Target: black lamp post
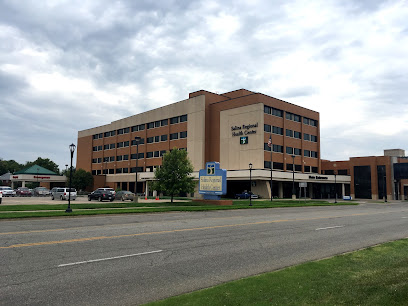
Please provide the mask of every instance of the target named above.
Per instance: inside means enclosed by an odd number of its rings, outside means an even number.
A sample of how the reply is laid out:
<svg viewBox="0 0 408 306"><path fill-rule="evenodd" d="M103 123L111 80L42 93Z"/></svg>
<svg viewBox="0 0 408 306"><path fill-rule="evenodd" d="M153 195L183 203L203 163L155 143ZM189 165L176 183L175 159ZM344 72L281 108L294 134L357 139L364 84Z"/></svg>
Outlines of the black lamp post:
<svg viewBox="0 0 408 306"><path fill-rule="evenodd" d="M250 189L249 196L250 202L249 206L252 206L252 200L251 202L252 198L252 174L251 176L252 168L252 163L249 163L250 177Z"/></svg>
<svg viewBox="0 0 408 306"><path fill-rule="evenodd" d="M135 171L136 175L135 186L135 202L138 202L137 190L138 178L138 156L139 158L138 151L138 146L141 139L141 137L137 136L135 138L135 142L137 147L136 160L136 167Z"/></svg>
<svg viewBox="0 0 408 306"><path fill-rule="evenodd" d="M72 212L72 210L70 206L71 197L72 179L72 164L73 156L76 146L72 143L69 147L71 155L71 159L70 174L69 190L68 203L68 207L65 212L68 213Z"/></svg>
<svg viewBox="0 0 408 306"><path fill-rule="evenodd" d="M292 199L295 199L296 197L295 191L294 178L294 172L295 168L294 163L295 156L293 154L292 156L292 161L293 159L292 164Z"/></svg>
<svg viewBox="0 0 408 306"><path fill-rule="evenodd" d="M65 165L66 169L66 173L67 175L68 164Z"/></svg>

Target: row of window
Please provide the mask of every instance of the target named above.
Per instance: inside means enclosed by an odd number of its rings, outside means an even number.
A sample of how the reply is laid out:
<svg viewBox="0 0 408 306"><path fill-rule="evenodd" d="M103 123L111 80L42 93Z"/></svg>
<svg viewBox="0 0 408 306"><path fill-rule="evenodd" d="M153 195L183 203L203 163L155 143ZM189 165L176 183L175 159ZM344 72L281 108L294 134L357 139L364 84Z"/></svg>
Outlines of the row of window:
<svg viewBox="0 0 408 306"><path fill-rule="evenodd" d="M173 117L169 119L165 119L152 122L145 124L136 125L131 127L123 128L102 133L95 134L93 135L93 139L99 139L105 137L109 137L117 135L127 134L131 131L133 132L145 130L145 128L150 129L163 126L167 126L170 120L170 124L182 123L187 121L187 114L185 114L185 115Z"/></svg>
<svg viewBox="0 0 408 306"><path fill-rule="evenodd" d="M304 166L304 172L309 173L318 173L318 167ZM273 169L276 170L284 170L284 164L282 163L277 162L273 162ZM264 168L269 169L271 169L271 161L264 161ZM292 171L293 169L293 164L287 163L286 166L286 170L288 170ZM295 171L300 172L302 171L302 166L300 165L296 165L295 163Z"/></svg>
<svg viewBox="0 0 408 306"><path fill-rule="evenodd" d="M283 153L284 151L284 147L280 145L273 144L271 148L268 143L264 143L264 150L270 152L272 148L273 153L274 152L279 153ZM287 145L286 150L286 154L301 156L302 154L302 150L298 148L288 147ZM318 158L318 152L309 150L303 150L305 158L306 157Z"/></svg>
<svg viewBox="0 0 408 306"><path fill-rule="evenodd" d="M283 118L283 115L284 111L271 107L264 105L264 113L272 115ZM301 116L293 113L287 112L286 111L285 117L286 119L291 120L297 122L301 122ZM309 125L317 127L318 122L316 120L305 117L303 117L303 123Z"/></svg>
<svg viewBox="0 0 408 306"><path fill-rule="evenodd" d="M264 131L268 133L272 133L271 132L274 134L283 135L283 128L269 125L270 124L264 124ZM301 139L301 132L295 131L288 129L286 129L286 135L287 137L291 137L299 139ZM304 133L304 140L308 141L317 142L317 136Z"/></svg>
<svg viewBox="0 0 408 306"><path fill-rule="evenodd" d="M109 174L115 174L115 170L116 170L116 174L127 173L135 173L136 171L136 167L132 167L130 168L124 168L110 169L96 170L92 170L92 175ZM145 168L141 167L137 167L137 172L143 172Z"/></svg>
<svg viewBox="0 0 408 306"><path fill-rule="evenodd" d="M103 150L102 149L106 150L118 148L129 147L129 144L133 145L132 146L136 145L136 140L132 140L131 142L129 141L125 141L111 144L107 144L98 146L94 146L93 149L94 152L99 151ZM163 141L161 142L166 141L168 140L168 136L166 133L165 135L150 137L147 138L147 143L153 143ZM187 138L187 131L182 131L184 132L176 133L171 133L170 136L170 140L174 140ZM139 144L144 144L146 139L142 138L139 140Z"/></svg>
<svg viewBox="0 0 408 306"><path fill-rule="evenodd" d="M348 173L347 169L339 169L336 174L339 175L348 175ZM329 175L333 175L335 174L334 170L325 170L324 169L323 174Z"/></svg>

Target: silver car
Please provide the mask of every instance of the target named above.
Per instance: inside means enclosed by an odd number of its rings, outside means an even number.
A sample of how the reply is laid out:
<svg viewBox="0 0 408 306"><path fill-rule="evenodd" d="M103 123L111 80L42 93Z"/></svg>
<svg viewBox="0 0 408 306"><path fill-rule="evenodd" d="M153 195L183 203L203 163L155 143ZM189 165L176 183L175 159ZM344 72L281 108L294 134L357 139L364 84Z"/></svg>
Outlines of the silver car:
<svg viewBox="0 0 408 306"><path fill-rule="evenodd" d="M71 190L69 193L69 188L63 187L56 187L51 190L51 199L54 200L54 199L67 200L69 199L69 194L71 200L75 200L77 196L77 193L75 188L71 188Z"/></svg>

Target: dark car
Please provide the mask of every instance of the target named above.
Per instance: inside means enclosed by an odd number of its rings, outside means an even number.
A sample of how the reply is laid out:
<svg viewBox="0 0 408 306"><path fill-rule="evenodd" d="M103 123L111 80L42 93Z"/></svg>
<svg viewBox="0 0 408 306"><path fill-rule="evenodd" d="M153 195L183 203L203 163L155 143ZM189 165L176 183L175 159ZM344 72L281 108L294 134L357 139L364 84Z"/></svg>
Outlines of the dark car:
<svg viewBox="0 0 408 306"><path fill-rule="evenodd" d="M88 201L91 201L92 199L96 199L99 201L107 200L112 201L114 200L114 196L110 191L100 190L95 190L95 191L88 195Z"/></svg>
<svg viewBox="0 0 408 306"><path fill-rule="evenodd" d="M244 192L240 194L236 194L235 197L235 198L240 199L249 199L250 195L250 193L246 192ZM251 199L255 199L259 198L259 196L255 194L252 194L251 197Z"/></svg>
<svg viewBox="0 0 408 306"><path fill-rule="evenodd" d="M25 187L18 187L16 191L16 195L19 196L32 196L31 191L30 192L29 188Z"/></svg>

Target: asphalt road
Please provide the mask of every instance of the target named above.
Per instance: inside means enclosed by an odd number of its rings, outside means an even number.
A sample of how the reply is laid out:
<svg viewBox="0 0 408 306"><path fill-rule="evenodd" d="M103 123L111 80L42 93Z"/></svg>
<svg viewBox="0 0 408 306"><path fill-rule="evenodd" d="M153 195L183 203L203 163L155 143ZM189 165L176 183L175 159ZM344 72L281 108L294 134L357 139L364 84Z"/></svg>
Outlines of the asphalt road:
<svg viewBox="0 0 408 306"><path fill-rule="evenodd" d="M396 239L408 237L408 203L364 204L357 206L290 208L130 215L58 218L0 221L0 305L135 305L219 284L244 277L278 269L303 262L327 257Z"/></svg>

